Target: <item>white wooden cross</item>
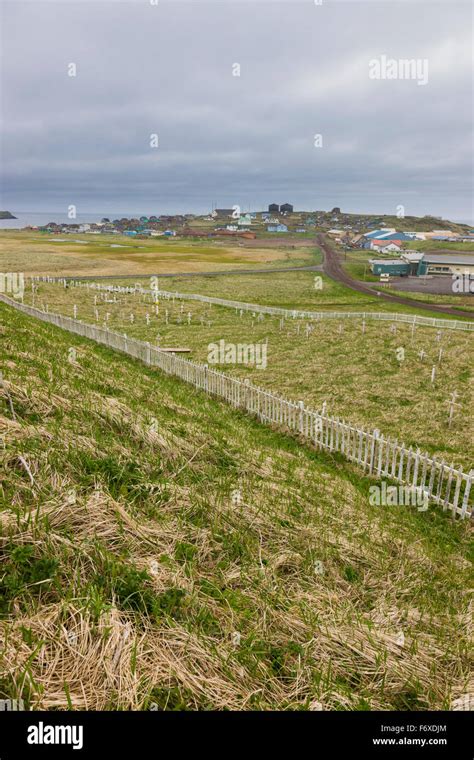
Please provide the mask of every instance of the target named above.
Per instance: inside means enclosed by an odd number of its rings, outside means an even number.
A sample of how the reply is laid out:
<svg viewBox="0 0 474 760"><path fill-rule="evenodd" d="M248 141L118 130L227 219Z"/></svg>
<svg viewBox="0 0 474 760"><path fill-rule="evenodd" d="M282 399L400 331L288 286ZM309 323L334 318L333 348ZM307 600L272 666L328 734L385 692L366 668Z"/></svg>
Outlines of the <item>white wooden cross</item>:
<svg viewBox="0 0 474 760"><path fill-rule="evenodd" d="M457 391L454 391L451 398L449 402L449 427L451 427L454 414L454 408L457 406L461 407L461 404L455 402L458 396L458 395Z"/></svg>
<svg viewBox="0 0 474 760"><path fill-rule="evenodd" d="M436 367L437 366L433 365L431 375L431 383L434 383L436 372Z"/></svg>
<svg viewBox="0 0 474 760"><path fill-rule="evenodd" d="M192 314L193 313L189 312L188 311L187 318L188 325L191 324Z"/></svg>
<svg viewBox="0 0 474 760"><path fill-rule="evenodd" d="M422 349L419 354L419 357L421 361L423 361L425 356L427 355L424 351L423 349Z"/></svg>
<svg viewBox="0 0 474 760"><path fill-rule="evenodd" d="M145 318L147 326L150 324L150 317L149 313L146 313Z"/></svg>
<svg viewBox="0 0 474 760"><path fill-rule="evenodd" d="M306 336L308 339L311 332L311 327L308 323L305 328Z"/></svg>
<svg viewBox="0 0 474 760"><path fill-rule="evenodd" d="M443 352L443 350L441 347L439 350L438 361L439 364L441 361L442 356Z"/></svg>
<svg viewBox="0 0 474 760"><path fill-rule="evenodd" d="M99 313L97 309L95 309L95 318L97 322L99 319Z"/></svg>
<svg viewBox="0 0 474 760"><path fill-rule="evenodd" d="M366 325L365 319L364 321L363 319L362 326L362 333L365 333Z"/></svg>

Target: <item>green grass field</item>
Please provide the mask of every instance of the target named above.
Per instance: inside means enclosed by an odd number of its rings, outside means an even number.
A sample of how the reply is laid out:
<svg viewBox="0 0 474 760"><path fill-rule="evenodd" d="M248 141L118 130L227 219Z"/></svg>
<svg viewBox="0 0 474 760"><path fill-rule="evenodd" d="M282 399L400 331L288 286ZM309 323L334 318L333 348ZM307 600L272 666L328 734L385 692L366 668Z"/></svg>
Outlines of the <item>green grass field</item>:
<svg viewBox="0 0 474 760"><path fill-rule="evenodd" d="M469 689L469 647L470 643L468 526L433 508L424 513L408 507L372 507L368 499L370 482L337 457L321 454L138 362L23 315L0 303L1 361L0 416L3 476L0 491L0 698L24 698L27 707L46 709L187 709L402 710L449 709L463 701ZM378 335L370 327L362 343L353 327L342 343L323 326L306 344L299 340L296 356L302 365L311 355L315 361L300 390L327 393L320 360L355 373L377 354L363 354ZM417 391L425 398L424 380L407 366L401 375L391 359L378 359L384 371L372 393L404 397L408 425L421 410L408 404ZM357 375L347 395L354 417L358 412L358 387L367 381ZM216 336L237 326L212 310ZM288 356L279 379L295 382L293 359ZM436 435L436 411L428 421L418 415L416 423ZM81 316L90 318L90 305L76 294ZM453 357L461 358L462 344L451 334ZM378 350L393 348L386 334L378 337ZM168 339L185 338L180 327L174 325ZM428 338L419 334L417 348Z"/></svg>
<svg viewBox="0 0 474 760"><path fill-rule="evenodd" d="M430 327L417 327L413 335L411 325L397 323L395 333L390 322L367 321L364 329L361 320L323 320L307 335L305 321L289 319L280 328L280 317L266 316L261 322L248 311L241 316L233 309L192 301L172 302L162 299L156 313L150 297L118 294L116 304L103 301L99 292L80 288L65 289L59 284L39 283L34 304L73 317L75 304L78 318L90 323L108 324L109 328L162 346L191 348L191 359L204 363L208 361L209 346L222 340L234 344L257 344L268 340L267 368L260 370L246 364L224 364L217 367L228 373L250 378L256 384L317 409L326 401L329 413L370 429L378 428L382 433L421 450L436 454L457 465L472 467L473 384L472 355L474 337L472 333L448 330L440 332ZM313 289L316 273L296 272L272 276L270 285L266 276L251 277L199 278L199 284L207 284L207 293L256 303L260 302L318 310L323 303L329 309L370 311L379 306L379 301L349 291L337 283L325 280L322 291ZM459 405L452 426L448 426L448 402L455 390ZM159 286L183 285L194 290L195 280L170 281L162 279ZM27 288L24 302L33 303L31 290ZM433 364L436 368L435 383L430 383Z"/></svg>

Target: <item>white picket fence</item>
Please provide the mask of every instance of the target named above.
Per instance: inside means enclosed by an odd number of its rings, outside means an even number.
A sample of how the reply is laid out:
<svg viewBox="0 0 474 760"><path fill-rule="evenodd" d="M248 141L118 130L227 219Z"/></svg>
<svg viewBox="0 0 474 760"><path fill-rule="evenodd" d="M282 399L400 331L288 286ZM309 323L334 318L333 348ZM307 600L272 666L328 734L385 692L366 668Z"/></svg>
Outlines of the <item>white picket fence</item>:
<svg viewBox="0 0 474 760"><path fill-rule="evenodd" d="M232 308L238 311L266 314L287 318L311 320L336 319L361 319L365 320L372 319L382 321L399 322L443 329L474 331L474 322L468 321L440 319L432 317L386 312L345 312L329 311L313 312L241 302L197 294L145 289L138 283L133 287L106 285L75 280L68 281L75 286L101 291L145 294L169 300L192 300ZM59 282L55 278L45 277L38 277L34 279L50 282Z"/></svg>
<svg viewBox="0 0 474 760"><path fill-rule="evenodd" d="M326 412L307 409L302 401L290 401L245 381L226 375L219 371L163 351L147 342L133 339L119 333L57 314L44 312L36 308L22 304L0 294L0 300L26 314L134 357L148 365L157 367L167 374L175 376L210 394L220 397L236 408L244 410L255 416L262 422L292 431L318 448L342 454L348 460L359 465L366 474L401 483L433 502L463 518L474 514L473 503L474 490L473 486L474 470L467 473L437 458L405 446L375 430L367 431L338 418L329 416Z"/></svg>

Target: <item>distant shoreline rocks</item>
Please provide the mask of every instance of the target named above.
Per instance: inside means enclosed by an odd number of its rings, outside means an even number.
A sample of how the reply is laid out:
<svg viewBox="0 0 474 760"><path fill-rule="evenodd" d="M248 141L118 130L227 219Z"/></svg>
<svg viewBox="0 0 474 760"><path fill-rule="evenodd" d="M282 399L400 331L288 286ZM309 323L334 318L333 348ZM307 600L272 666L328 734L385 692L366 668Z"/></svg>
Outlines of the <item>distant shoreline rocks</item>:
<svg viewBox="0 0 474 760"><path fill-rule="evenodd" d="M15 219L17 218L8 211L0 211L0 220L11 219Z"/></svg>

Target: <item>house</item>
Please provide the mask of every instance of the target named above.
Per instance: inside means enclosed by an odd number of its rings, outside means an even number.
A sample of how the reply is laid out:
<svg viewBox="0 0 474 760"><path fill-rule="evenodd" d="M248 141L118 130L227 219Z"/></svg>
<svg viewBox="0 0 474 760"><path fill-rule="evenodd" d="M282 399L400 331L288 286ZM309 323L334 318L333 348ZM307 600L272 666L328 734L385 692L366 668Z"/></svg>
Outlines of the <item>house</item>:
<svg viewBox="0 0 474 760"><path fill-rule="evenodd" d="M400 242L402 241L394 240L387 241L383 240L371 240L369 246L370 250L377 250L384 253L389 252L399 252L402 250Z"/></svg>
<svg viewBox="0 0 474 760"><path fill-rule="evenodd" d="M457 274L474 276L474 254L458 254L453 252L425 254L421 260L419 266L418 275L429 274L437 274L452 275Z"/></svg>
<svg viewBox="0 0 474 760"><path fill-rule="evenodd" d="M382 229L377 229L365 234L364 236L368 239L374 239L382 237L388 234L394 233L396 232L395 228L380 228Z"/></svg>
<svg viewBox="0 0 474 760"><path fill-rule="evenodd" d="M234 209L215 209L215 210L214 214L218 216L232 216L234 212Z"/></svg>
<svg viewBox="0 0 474 760"><path fill-rule="evenodd" d="M453 252L426 254L414 251L403 252L398 259L373 259L369 261L373 274L389 274L399 276L450 275L457 275L474 277L474 254L457 254Z"/></svg>
<svg viewBox="0 0 474 760"><path fill-rule="evenodd" d="M251 225L252 223L252 219L250 214L244 214L239 217L238 221L238 225L243 226Z"/></svg>
<svg viewBox="0 0 474 760"><path fill-rule="evenodd" d="M280 224L268 225L267 227L267 231L270 232L284 233L288 232L288 228L286 225L279 223Z"/></svg>
<svg viewBox="0 0 474 760"><path fill-rule="evenodd" d="M233 232L238 231L238 226L236 225L227 225L225 229L228 231L232 231Z"/></svg>
<svg viewBox="0 0 474 760"><path fill-rule="evenodd" d="M280 213L284 214L289 213L293 213L293 205L289 204L290 203L286 203L280 206Z"/></svg>
<svg viewBox="0 0 474 760"><path fill-rule="evenodd" d="M273 203L268 206L268 210L269 214L278 214L280 209L279 208L278 204Z"/></svg>
<svg viewBox="0 0 474 760"><path fill-rule="evenodd" d="M369 260L371 271L376 275L388 274L394 276L408 276L409 272L409 264L401 259L384 259L380 260L374 259Z"/></svg>

